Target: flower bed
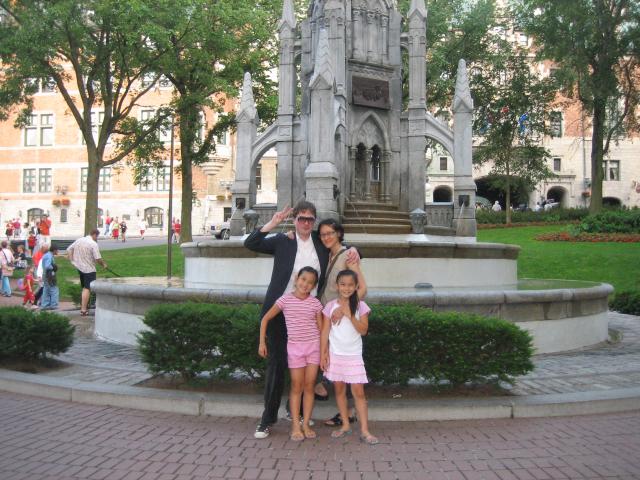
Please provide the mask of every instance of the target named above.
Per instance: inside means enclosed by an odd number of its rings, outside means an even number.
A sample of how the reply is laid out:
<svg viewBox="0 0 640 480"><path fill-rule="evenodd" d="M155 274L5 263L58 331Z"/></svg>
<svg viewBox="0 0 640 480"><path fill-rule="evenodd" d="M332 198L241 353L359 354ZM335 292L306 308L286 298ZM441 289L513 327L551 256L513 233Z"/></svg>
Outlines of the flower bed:
<svg viewBox="0 0 640 480"><path fill-rule="evenodd" d="M484 224L478 223L477 226L478 229L490 229L513 228L536 226L561 225L573 224L577 224L579 221L556 221L552 222L546 221L542 221L538 222L525 222L521 223L501 224Z"/></svg>
<svg viewBox="0 0 640 480"><path fill-rule="evenodd" d="M558 232L556 233L542 234L535 237L536 240L543 241L555 241L578 242L607 242L630 243L635 243L640 242L640 234L608 233L583 233L573 234L569 232Z"/></svg>

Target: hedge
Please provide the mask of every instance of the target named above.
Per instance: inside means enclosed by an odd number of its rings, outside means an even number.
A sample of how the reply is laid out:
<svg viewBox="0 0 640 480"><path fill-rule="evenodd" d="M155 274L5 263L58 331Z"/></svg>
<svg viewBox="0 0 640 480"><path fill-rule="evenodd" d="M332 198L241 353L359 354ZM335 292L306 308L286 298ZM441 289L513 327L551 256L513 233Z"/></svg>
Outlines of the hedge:
<svg viewBox="0 0 640 480"><path fill-rule="evenodd" d="M640 291L627 291L623 292L617 293L609 303L610 310L632 315L640 316Z"/></svg>
<svg viewBox="0 0 640 480"><path fill-rule="evenodd" d="M70 325L68 318L62 315L45 311L37 313L20 307L0 307L0 358L34 359L48 355L55 355L66 351L73 343L74 326Z"/></svg>
<svg viewBox="0 0 640 480"><path fill-rule="evenodd" d="M422 378L436 383L446 381L456 384L479 380L498 379L512 383L514 376L526 374L534 368L530 358L533 352L531 335L510 323L499 319L464 313L438 313L417 306L372 306L369 333L364 339L364 358L368 374L373 382L389 384L406 384L411 378ZM153 373L178 374L189 381L205 371L218 378L227 378L233 374L244 374L257 379L263 377L266 364L257 354L259 335L259 307L255 305L226 305L187 303L158 305L146 312L144 323L153 330L139 333L139 347L144 361Z"/></svg>
<svg viewBox="0 0 640 480"><path fill-rule="evenodd" d="M585 218L573 229L573 233L640 233L640 209L634 207L633 209L611 210L606 210L594 215L590 215Z"/></svg>
<svg viewBox="0 0 640 480"><path fill-rule="evenodd" d="M559 208L555 208L550 210L537 212L531 211L512 211L511 219L512 223L535 223L539 222L552 223L580 221L588 215L588 209L582 208L571 208L567 209ZM476 209L476 220L478 224L502 224L506 223L506 211L495 212L489 209Z"/></svg>

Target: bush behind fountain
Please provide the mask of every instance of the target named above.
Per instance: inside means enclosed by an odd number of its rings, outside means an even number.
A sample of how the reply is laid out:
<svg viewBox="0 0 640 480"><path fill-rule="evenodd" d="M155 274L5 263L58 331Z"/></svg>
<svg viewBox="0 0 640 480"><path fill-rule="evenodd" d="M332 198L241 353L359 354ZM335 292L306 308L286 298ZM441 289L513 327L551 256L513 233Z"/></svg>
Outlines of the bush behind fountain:
<svg viewBox="0 0 640 480"><path fill-rule="evenodd" d="M498 380L512 382L514 376L525 374L534 368L530 358L533 352L531 335L505 320L458 312L440 313L416 306L382 306L374 305L370 316L369 333L364 339L364 357L370 380L377 383L406 385L411 379L420 379L436 383L462 384L469 381ZM143 322L152 330L141 332L138 337L142 358L153 373L179 374L186 380L192 380L205 371L216 378L224 379L241 374L256 379L263 378L266 362L257 356L260 314L259 305L231 305L195 303L157 305L146 312Z"/></svg>

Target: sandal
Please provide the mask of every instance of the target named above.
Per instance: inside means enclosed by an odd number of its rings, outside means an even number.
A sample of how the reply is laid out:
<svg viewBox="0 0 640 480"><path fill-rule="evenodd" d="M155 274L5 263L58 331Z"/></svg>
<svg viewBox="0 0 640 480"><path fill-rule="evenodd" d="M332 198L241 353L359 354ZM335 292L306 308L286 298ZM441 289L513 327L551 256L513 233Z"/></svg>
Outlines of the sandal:
<svg viewBox="0 0 640 480"><path fill-rule="evenodd" d="M83 317L87 317L89 315L89 311L82 311L81 309L80 314Z"/></svg>
<svg viewBox="0 0 640 480"><path fill-rule="evenodd" d="M361 435L360 438L361 442L362 442L369 445L375 445L379 443L379 439L371 434L366 434L368 435Z"/></svg>
<svg viewBox="0 0 640 480"><path fill-rule="evenodd" d="M303 434L306 439L315 439L317 436L316 432L310 429L311 428L304 429L304 426L303 428Z"/></svg>
<svg viewBox="0 0 640 480"><path fill-rule="evenodd" d="M324 421L325 426L332 426L330 427L338 426L342 426L343 422L340 413L337 413L335 416L329 419ZM349 417L349 420L350 424L357 422L357 417L354 415L355 416Z"/></svg>
<svg viewBox="0 0 640 480"><path fill-rule="evenodd" d="M305 439L305 436L303 432L302 431L299 431L291 433L290 438L290 440L295 442L299 442Z"/></svg>
<svg viewBox="0 0 640 480"><path fill-rule="evenodd" d="M347 430L337 429L339 430L336 430L331 433L331 437L335 439L343 438L348 435L351 435L352 431L351 429Z"/></svg>

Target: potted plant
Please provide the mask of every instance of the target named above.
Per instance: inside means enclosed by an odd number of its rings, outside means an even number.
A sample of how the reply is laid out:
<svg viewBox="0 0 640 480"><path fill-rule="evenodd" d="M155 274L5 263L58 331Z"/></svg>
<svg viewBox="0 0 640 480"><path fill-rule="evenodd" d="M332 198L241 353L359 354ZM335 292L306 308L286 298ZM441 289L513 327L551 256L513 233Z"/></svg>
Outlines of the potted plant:
<svg viewBox="0 0 640 480"><path fill-rule="evenodd" d="M70 199L68 198L64 198L61 200L61 204L64 206L69 206L70 204Z"/></svg>
<svg viewBox="0 0 640 480"><path fill-rule="evenodd" d="M587 198L591 196L591 194L590 190L586 190L582 192L582 196L585 198Z"/></svg>
<svg viewBox="0 0 640 480"><path fill-rule="evenodd" d="M61 203L60 199L56 198L52 200L52 204L55 206L59 206Z"/></svg>

